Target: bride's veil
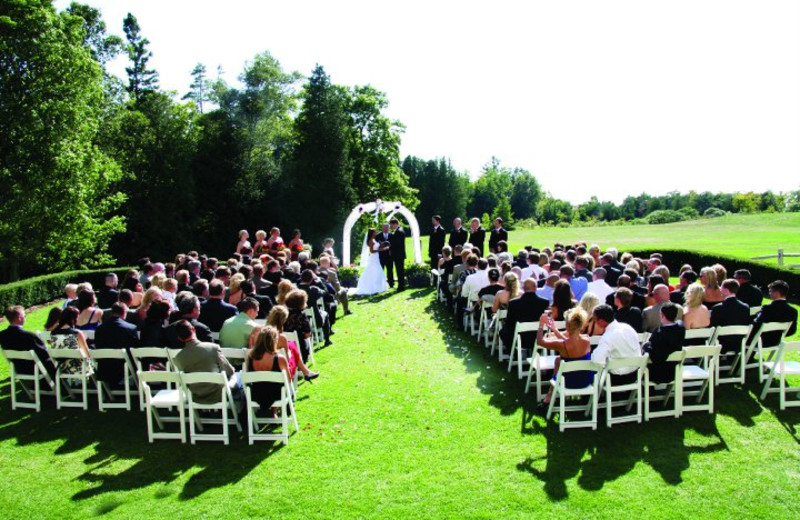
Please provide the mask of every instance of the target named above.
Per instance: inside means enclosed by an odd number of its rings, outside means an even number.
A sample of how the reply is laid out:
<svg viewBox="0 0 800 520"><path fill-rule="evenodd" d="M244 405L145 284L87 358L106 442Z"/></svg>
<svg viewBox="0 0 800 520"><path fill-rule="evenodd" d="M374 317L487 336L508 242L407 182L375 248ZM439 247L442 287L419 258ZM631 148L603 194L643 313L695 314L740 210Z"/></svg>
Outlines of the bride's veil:
<svg viewBox="0 0 800 520"><path fill-rule="evenodd" d="M368 260L369 260L370 252L367 245L367 240L369 233L369 229L367 229L364 237L360 260L360 268L366 268Z"/></svg>

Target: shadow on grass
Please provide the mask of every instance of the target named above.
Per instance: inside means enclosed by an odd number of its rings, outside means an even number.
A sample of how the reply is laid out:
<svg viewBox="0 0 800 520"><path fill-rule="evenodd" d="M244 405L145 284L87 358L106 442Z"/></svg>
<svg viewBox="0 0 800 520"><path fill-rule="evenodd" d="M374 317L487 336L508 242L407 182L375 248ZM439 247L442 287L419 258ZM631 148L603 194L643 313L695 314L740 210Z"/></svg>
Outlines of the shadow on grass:
<svg viewBox="0 0 800 520"><path fill-rule="evenodd" d="M633 470L640 463L648 464L669 485L681 484L683 471L689 469L691 455L724 451L728 448L716 425L716 416L703 413L688 413L680 419L657 419L643 424L629 423L607 428L601 415L599 428L595 431L584 429L559 432L557 421L548 421L535 414L535 393L524 394L524 380L519 380L515 366L509 374L506 362L501 365L480 342L457 327L454 317L442 304L432 301L426 308L439 330L450 354L462 360L466 372L477 374L477 384L481 392L489 397L489 403L503 415L512 415L521 412L521 435L543 435L546 442L546 453L520 461L515 469L530 474L543 482L544 490L551 501L561 501L568 497L567 482L577 476L577 483L582 489L593 491L602 489L606 482L613 481ZM717 388L717 414L729 416L745 427L754 426L754 418L764 411L759 403L747 389L725 385ZM796 436L794 426L783 423ZM691 438L687 442L687 431Z"/></svg>
<svg viewBox="0 0 800 520"><path fill-rule="evenodd" d="M0 404L0 440L14 439L19 446L62 442L53 453L59 455L78 452L91 447L95 451L83 461L90 468L74 478L91 486L73 495L72 499L78 501L109 493L138 489L161 483L166 487L157 493L157 498L178 494L179 500L189 500L209 490L239 482L263 461L282 447L283 443L258 443L253 446L246 446L246 435L232 427L230 432L231 444L240 446L225 446L220 443L203 443L197 447L189 444L183 444L176 440L161 440L149 445L146 434L146 421L144 413L134 410L130 412L115 410L102 413L96 410L96 402L90 398L90 411L55 410L54 401L46 398L41 412L11 411L8 389L4 389ZM111 497L94 509L97 516L111 512L123 503ZM184 480L188 474L188 478L179 489L175 483Z"/></svg>

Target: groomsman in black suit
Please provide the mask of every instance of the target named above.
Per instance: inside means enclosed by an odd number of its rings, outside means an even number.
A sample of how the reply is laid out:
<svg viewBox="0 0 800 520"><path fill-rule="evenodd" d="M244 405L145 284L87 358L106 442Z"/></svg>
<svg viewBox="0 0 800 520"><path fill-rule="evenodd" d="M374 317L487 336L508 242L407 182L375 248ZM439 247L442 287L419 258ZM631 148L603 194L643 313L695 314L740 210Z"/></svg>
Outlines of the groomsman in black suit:
<svg viewBox="0 0 800 520"><path fill-rule="evenodd" d="M5 310L4 316L10 325L0 333L0 347L6 350L23 351L33 350L42 363L51 378L55 378L56 368L49 355L43 340L36 333L22 329L26 316L24 308L20 306L10 306ZM34 363L30 361L14 361L15 370L22 374L34 374Z"/></svg>
<svg viewBox="0 0 800 520"><path fill-rule="evenodd" d="M501 241L508 242L508 234L506 230L502 227L503 223L503 219L499 217L495 219L493 224L494 226L490 234L489 243L489 248L490 252L494 253L498 253L497 244Z"/></svg>
<svg viewBox="0 0 800 520"><path fill-rule="evenodd" d="M406 236L404 230L399 225L399 221L393 217L390 221L392 232L389 239L390 247L391 260L395 268L398 280L398 291L404 291L406 285L404 264L406 257L405 244Z"/></svg>
<svg viewBox="0 0 800 520"><path fill-rule="evenodd" d="M471 231L469 239L469 243L479 250L479 256L483 256L485 239L486 232L481 226L479 218L471 218Z"/></svg>
<svg viewBox="0 0 800 520"><path fill-rule="evenodd" d="M441 226L441 216L435 215L432 219L433 228L430 235L429 242L429 256L432 269L436 269L438 265L438 262L445 244L445 231Z"/></svg>
<svg viewBox="0 0 800 520"><path fill-rule="evenodd" d="M752 283L750 270L745 269L739 269L734 274L734 279L741 285L737 294L737 298L746 304L750 307L758 307L763 305L763 294L761 290Z"/></svg>
<svg viewBox="0 0 800 520"><path fill-rule="evenodd" d="M457 245L463 246L463 244L467 242L468 237L468 233L462 226L462 220L458 217L453 220L453 230L452 230L449 238L448 245L454 250Z"/></svg>
<svg viewBox="0 0 800 520"><path fill-rule="evenodd" d="M768 290L769 296L772 302L763 306L753 322L753 330L748 342L752 341L756 333L764 323L783 322L790 322L791 324L786 336L792 336L797 332L798 311L789 305L787 299L790 289L788 283L781 280L777 280L768 285ZM761 337L764 347L772 347L778 344L781 336L780 331L764 333Z"/></svg>
<svg viewBox="0 0 800 520"><path fill-rule="evenodd" d="M711 310L711 326L714 327L740 325L743 326L751 324L750 310L747 304L738 299L737 294L740 289L739 283L733 279L729 279L722 282L721 287L721 291L724 298L722 303L714 306ZM727 336L721 338L720 342L723 352L728 352L736 350L741 341L741 338Z"/></svg>
<svg viewBox="0 0 800 520"><path fill-rule="evenodd" d="M383 224L380 232L376 235L375 240L377 240L381 246L379 250L379 259L382 268L386 270L386 276L389 287L394 287L394 274L391 249L383 246L385 243L389 243L391 247L390 236L391 238L390 228L388 224Z"/></svg>

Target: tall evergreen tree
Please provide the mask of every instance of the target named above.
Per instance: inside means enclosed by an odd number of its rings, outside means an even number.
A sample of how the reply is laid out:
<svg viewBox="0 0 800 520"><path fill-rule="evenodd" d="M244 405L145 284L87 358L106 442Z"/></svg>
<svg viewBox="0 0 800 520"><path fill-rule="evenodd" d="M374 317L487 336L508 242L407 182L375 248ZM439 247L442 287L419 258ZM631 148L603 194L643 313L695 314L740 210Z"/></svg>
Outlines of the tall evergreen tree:
<svg viewBox="0 0 800 520"><path fill-rule="evenodd" d="M347 117L341 91L332 85L322 66L317 64L302 92L303 106L295 121L295 142L292 155L290 183L295 193L301 193L305 203L289 210L295 223L314 239L339 227L355 202L355 194L352 188L352 175L348 167Z"/></svg>
<svg viewBox="0 0 800 520"><path fill-rule="evenodd" d="M206 66L199 62L194 68L191 73L193 79L189 91L182 99L186 100L188 99L194 101L200 113L203 113L203 103L210 100L211 83L206 77Z"/></svg>
<svg viewBox="0 0 800 520"><path fill-rule="evenodd" d="M158 90L158 75L156 71L148 68L148 61L152 56L152 52L148 50L149 40L141 36L141 29L135 16L128 12L123 22L123 29L128 43L126 49L132 65L125 68L129 79L127 90L133 100L137 103L141 102L144 97Z"/></svg>

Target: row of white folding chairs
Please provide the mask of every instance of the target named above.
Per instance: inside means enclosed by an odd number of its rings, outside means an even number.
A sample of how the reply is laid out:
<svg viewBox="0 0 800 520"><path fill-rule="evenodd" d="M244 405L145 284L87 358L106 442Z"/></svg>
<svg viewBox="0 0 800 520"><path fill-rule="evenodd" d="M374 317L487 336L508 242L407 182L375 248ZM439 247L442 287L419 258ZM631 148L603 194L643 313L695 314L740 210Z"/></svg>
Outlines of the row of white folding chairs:
<svg viewBox="0 0 800 520"><path fill-rule="evenodd" d="M141 371L137 373L145 399L145 409L147 420L148 441L152 443L156 439L180 439L182 443L186 443L186 424L188 420L190 441L193 445L198 441L219 441L229 445L229 426L233 425L241 432L237 408L225 373L193 373L158 371ZM289 419L293 422L296 433L299 429L294 408L291 385L283 372L258 371L241 373L241 380L245 395L245 410L247 417L248 442L252 445L257 440L278 440L288 445L289 431ZM279 410L279 417L259 417L257 413L260 407L252 398L252 384L281 384L280 398L270 406ZM220 399L212 403L200 403L195 400L190 387L195 384L214 384L220 387ZM221 425L222 433L211 433L204 430L204 425ZM179 432L165 432L165 423L178 423ZM280 431L275 433L263 432L263 428L276 424L280 425ZM162 415L164 410L175 410L177 415L168 416ZM218 411L220 418L211 418L206 415ZM165 388L152 388L156 384ZM157 424L159 431L154 428Z"/></svg>

